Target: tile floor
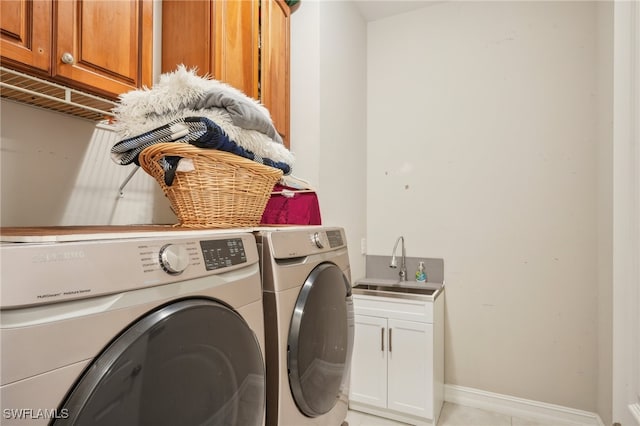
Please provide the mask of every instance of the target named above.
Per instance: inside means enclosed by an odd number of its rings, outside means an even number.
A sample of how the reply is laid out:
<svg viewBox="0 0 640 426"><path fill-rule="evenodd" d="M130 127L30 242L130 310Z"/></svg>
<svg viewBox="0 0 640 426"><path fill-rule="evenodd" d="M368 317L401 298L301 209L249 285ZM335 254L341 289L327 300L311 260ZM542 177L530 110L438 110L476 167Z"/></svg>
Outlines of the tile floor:
<svg viewBox="0 0 640 426"><path fill-rule="evenodd" d="M439 421L437 426L558 426L557 424L529 420L496 413L446 402L443 407ZM346 419L350 426L406 426L406 424L392 420L382 418L356 411L349 411L348 415Z"/></svg>

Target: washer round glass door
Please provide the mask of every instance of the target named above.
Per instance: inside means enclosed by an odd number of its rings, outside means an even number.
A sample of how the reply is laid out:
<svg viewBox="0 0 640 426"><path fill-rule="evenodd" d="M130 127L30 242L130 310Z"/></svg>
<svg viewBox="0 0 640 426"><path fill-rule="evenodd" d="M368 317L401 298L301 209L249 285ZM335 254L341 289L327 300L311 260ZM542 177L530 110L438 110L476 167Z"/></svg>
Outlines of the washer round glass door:
<svg viewBox="0 0 640 426"><path fill-rule="evenodd" d="M288 339L288 356L289 382L294 399L301 412L309 417L317 417L330 411L335 405L348 378L353 342L353 309L350 284L340 269L334 263L322 263L315 268L307 278L298 296L291 321Z"/></svg>
<svg viewBox="0 0 640 426"><path fill-rule="evenodd" d="M58 418L55 425L182 425L263 425L265 394L265 371L261 350L255 335L241 316L228 307L209 299L187 299L170 304L144 316L128 328L93 361L68 396L60 411L68 418Z"/></svg>

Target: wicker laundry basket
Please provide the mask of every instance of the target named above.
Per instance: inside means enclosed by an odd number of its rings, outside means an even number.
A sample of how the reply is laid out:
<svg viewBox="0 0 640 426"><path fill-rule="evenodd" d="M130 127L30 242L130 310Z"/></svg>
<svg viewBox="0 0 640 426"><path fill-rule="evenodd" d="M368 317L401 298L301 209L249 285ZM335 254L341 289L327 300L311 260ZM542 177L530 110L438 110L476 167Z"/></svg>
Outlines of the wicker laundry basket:
<svg viewBox="0 0 640 426"><path fill-rule="evenodd" d="M231 153L212 149L202 149L186 143L159 143L144 149L139 156L140 165L149 174L154 177L163 190L180 222L174 226L197 228L225 228L253 226L258 225L275 184L281 177L283 173L280 169L270 167ZM164 170L159 161L166 156L177 156L192 159L194 170L187 172L178 171L171 186L166 185L164 179Z"/></svg>

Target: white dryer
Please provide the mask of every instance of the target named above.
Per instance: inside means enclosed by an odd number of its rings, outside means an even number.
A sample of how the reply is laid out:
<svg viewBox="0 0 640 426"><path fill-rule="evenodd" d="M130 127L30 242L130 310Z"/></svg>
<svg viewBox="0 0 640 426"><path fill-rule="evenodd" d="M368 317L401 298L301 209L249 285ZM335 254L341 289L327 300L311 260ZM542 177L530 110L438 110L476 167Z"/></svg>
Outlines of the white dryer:
<svg viewBox="0 0 640 426"><path fill-rule="evenodd" d="M247 232L193 231L155 231L150 230L110 229L37 230L29 235L18 229L2 229L0 319L1 371L0 400L3 425L45 424L64 425L264 425L265 383L263 309L258 255L254 236Z"/></svg>
<svg viewBox="0 0 640 426"><path fill-rule="evenodd" d="M263 279L263 297L265 316L265 345L267 368L267 404L266 425L271 426L295 426L316 425L339 426L345 421L348 409L348 383L353 342L354 322L350 280L350 269L345 235L343 228L317 227L264 228L255 233L261 257L261 268Z"/></svg>

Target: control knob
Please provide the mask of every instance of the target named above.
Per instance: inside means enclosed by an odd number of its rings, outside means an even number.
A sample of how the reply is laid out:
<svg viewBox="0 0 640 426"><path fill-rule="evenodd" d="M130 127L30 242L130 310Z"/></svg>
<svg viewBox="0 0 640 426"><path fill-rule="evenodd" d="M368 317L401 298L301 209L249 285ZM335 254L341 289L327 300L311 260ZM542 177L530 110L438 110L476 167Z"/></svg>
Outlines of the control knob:
<svg viewBox="0 0 640 426"><path fill-rule="evenodd" d="M321 238L321 234L319 232L315 232L312 237L312 240L316 247L321 249L324 248L324 245Z"/></svg>
<svg viewBox="0 0 640 426"><path fill-rule="evenodd" d="M167 244L160 249L159 258L161 267L168 273L174 275L182 273L189 265L189 253L184 245Z"/></svg>

